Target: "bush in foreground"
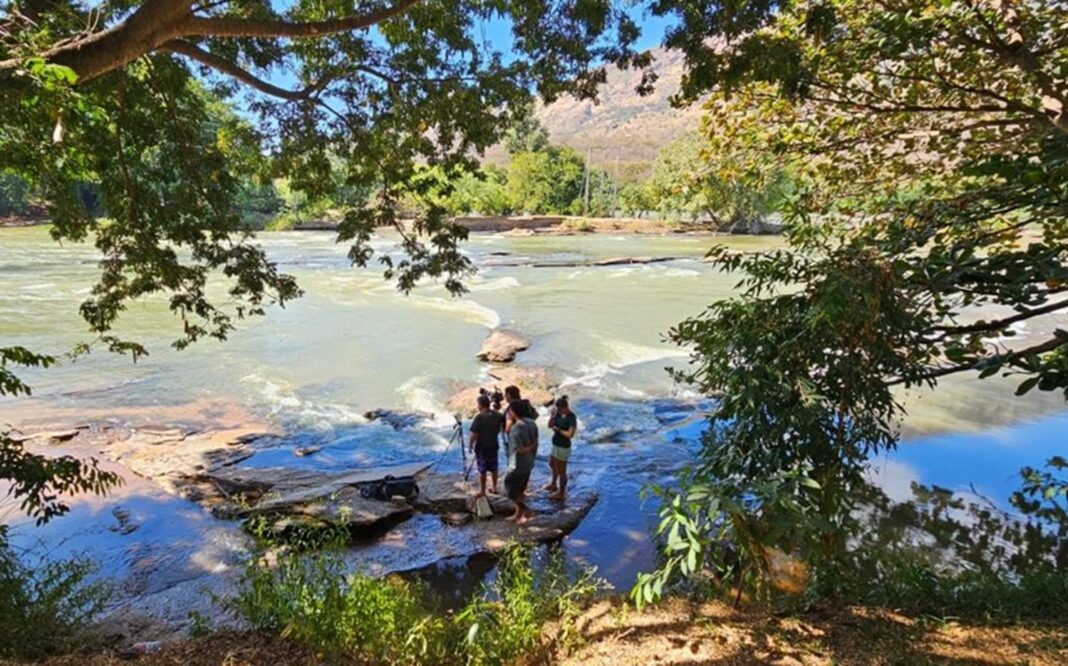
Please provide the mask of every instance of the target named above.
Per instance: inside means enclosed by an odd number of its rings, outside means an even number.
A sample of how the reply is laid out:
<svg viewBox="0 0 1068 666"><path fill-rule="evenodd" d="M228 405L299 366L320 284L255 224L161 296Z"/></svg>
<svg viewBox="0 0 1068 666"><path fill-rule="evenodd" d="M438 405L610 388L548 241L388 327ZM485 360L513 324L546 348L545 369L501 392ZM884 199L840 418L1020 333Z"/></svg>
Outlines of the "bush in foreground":
<svg viewBox="0 0 1068 666"><path fill-rule="evenodd" d="M270 567L254 561L245 573L238 595L228 603L233 611L256 629L292 639L330 657L344 657L373 663L498 665L546 661L554 653L568 651L578 644L574 627L583 603L601 587L590 569L571 579L561 559L553 556L545 567L535 570L529 553L517 547L505 552L496 581L456 614L441 612L421 587L397 578L379 579L347 573L339 556L329 553L305 556L285 555Z"/></svg>
<svg viewBox="0 0 1068 666"><path fill-rule="evenodd" d="M90 582L89 578L96 569L90 562L80 559L41 562L33 566L21 560L9 546L0 541L0 649L0 659L33 660L55 654L69 653L81 647L89 638L90 623L103 609L108 597L108 589L104 584Z"/></svg>

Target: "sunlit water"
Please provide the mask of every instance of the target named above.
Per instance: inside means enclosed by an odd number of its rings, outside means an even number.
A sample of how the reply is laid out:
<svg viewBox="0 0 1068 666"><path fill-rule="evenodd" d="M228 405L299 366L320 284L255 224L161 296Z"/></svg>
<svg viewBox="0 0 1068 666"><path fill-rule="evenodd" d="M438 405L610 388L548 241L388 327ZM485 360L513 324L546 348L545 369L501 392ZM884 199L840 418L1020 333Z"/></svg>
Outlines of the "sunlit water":
<svg viewBox="0 0 1068 666"><path fill-rule="evenodd" d="M179 324L159 301L134 305L124 319L119 332L148 345L150 356L138 362L99 351L51 369L24 372L35 397L0 402L0 422L74 422L112 418L136 424L250 417L291 434L284 445L260 451L245 464L252 466L297 465L336 469L424 459L458 470L460 452L448 444L449 418L441 406L458 382L489 382L474 355L486 334L498 325L521 331L535 341L520 363L551 368L576 403L581 429L572 463L575 489L592 487L602 495L600 503L564 545L572 559L593 564L616 586L625 588L654 559L649 537L655 506L638 498L644 483L667 481L692 454L700 432L701 397L672 383L664 367L686 364L686 354L664 340L670 326L732 292L736 278L718 273L699 259L714 241L750 251L778 247L774 238L475 235L463 246L480 271L466 282L471 292L456 299L437 286L424 286L405 297L373 271L352 268L329 233L266 233L260 242L284 271L294 274L307 295L264 318L243 322L227 343L201 342L180 353L170 348ZM1017 399L1005 380L951 379L934 392L905 396L910 409L900 450L873 463L890 494L904 498L911 480L969 489L1003 500L1014 486L1017 469L1063 452L1068 424L1063 398L1036 394ZM136 483L107 499L79 500L72 514L36 531L5 509L21 546L39 542L54 554L87 551L135 597L161 593L227 570L238 561L244 542L235 527L146 483ZM0 340L59 355L89 337L76 312L97 274L92 248L54 244L44 228L0 230ZM435 517L418 517L400 528L392 543L370 543L353 550L355 565L372 571L417 569L448 555L464 556L463 532L446 532ZM373 408L420 410L436 416L425 428L397 431L361 416ZM673 256L678 260L646 265L598 267L530 267L516 263L581 261L618 256ZM293 448L311 443L325 447L315 456L295 458ZM396 253L393 237L376 238L377 250ZM184 604L183 597L156 602Z"/></svg>

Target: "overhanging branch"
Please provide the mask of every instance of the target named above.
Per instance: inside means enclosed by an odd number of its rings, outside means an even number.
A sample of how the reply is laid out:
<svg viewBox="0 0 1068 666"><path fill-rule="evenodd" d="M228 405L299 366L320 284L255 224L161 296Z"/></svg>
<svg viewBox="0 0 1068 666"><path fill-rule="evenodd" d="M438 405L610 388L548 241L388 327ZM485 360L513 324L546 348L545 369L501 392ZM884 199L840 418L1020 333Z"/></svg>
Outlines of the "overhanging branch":
<svg viewBox="0 0 1068 666"><path fill-rule="evenodd" d="M305 100L324 88L329 78L298 90L285 89L274 85L257 77L234 63L207 51L190 42L182 40L173 40L164 44L161 49L187 57L215 70L228 75L265 94L293 101Z"/></svg>
<svg viewBox="0 0 1068 666"><path fill-rule="evenodd" d="M885 380L885 386L893 386L908 383L917 383L929 381L950 375L977 369L995 364L1002 365L1018 365L1021 358L1028 356L1049 353L1068 345L1068 338L1058 335L1041 343L1022 349L1008 351L1002 354L987 356L950 366L932 368L920 375L907 378L898 377Z"/></svg>

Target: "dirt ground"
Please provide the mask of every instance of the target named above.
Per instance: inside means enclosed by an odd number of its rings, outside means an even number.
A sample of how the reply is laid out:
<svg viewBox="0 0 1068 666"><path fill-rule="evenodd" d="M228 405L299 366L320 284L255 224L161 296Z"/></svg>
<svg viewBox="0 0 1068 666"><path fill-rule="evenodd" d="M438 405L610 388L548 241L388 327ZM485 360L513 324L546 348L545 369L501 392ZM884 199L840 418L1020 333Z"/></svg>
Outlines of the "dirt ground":
<svg viewBox="0 0 1068 666"><path fill-rule="evenodd" d="M580 621L585 644L570 655L553 661L564 666L693 665L836 665L876 666L942 664L955 666L1030 665L1068 665L1068 626L1039 624L979 624L930 618L910 618L890 611L855 608L829 613L808 613L792 616L738 612L718 603L695 604L678 599L648 611L637 611L618 600L595 603ZM48 666L186 666L302 666L322 662L312 651L279 638L249 633L226 632L165 646L160 652L135 658L116 654L73 655L48 661Z"/></svg>
<svg viewBox="0 0 1068 666"><path fill-rule="evenodd" d="M972 624L931 618L913 619L889 611L854 608L832 613L809 613L793 616L741 613L716 602L698 605L678 600L645 613L607 602L593 606L583 621L587 644L561 663L568 666L679 665L714 664L718 665L771 664L780 666L851 665L864 666L946 664L957 666L1006 664L1055 665L1068 664L1068 626Z"/></svg>

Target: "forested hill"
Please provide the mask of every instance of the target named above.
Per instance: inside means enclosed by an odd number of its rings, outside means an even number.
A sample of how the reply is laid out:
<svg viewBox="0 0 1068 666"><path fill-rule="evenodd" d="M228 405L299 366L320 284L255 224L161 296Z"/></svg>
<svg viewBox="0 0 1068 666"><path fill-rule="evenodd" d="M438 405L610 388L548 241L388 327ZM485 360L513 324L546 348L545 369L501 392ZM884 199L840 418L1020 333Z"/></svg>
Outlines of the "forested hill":
<svg viewBox="0 0 1068 666"><path fill-rule="evenodd" d="M677 91L683 68L682 54L677 51L654 49L654 68L659 76L654 92L647 96L640 96L634 91L641 78L640 72L610 69L607 82L601 88L598 102L566 97L536 111L537 118L549 132L552 142L572 147L584 154L589 150L592 163L613 172L616 160L622 165L637 163L648 164L654 161L659 149L685 132L697 129L701 113L700 104L684 108L672 108L668 98ZM494 162L506 161L502 151L495 150L487 157Z"/></svg>

